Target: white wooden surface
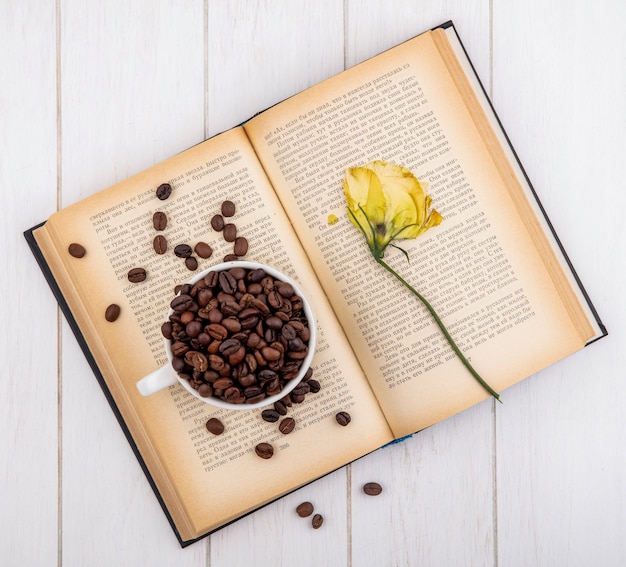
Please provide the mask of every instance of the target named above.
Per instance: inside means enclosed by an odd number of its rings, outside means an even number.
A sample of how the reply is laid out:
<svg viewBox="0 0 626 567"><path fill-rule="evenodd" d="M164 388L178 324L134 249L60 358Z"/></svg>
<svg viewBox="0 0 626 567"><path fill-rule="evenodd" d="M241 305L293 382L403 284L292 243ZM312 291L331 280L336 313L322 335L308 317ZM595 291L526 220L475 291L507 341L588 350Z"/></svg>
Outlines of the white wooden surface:
<svg viewBox="0 0 626 567"><path fill-rule="evenodd" d="M81 0L0 0L0 212L2 316L0 340L0 564L10 566L331 566L617 566L626 564L626 405L624 213L626 196L623 168L626 145L626 3L622 0L443 0L274 0L148 0L92 2ZM503 393L504 405L485 402L402 443L386 447L181 551L122 433L22 238L22 231L45 219L50 213L238 123L281 99L447 19L453 19L529 174L580 275L610 331L609 337ZM294 506L309 498L326 518L317 532L294 515ZM359 488L368 480L380 481L386 489L378 498L364 497Z"/></svg>

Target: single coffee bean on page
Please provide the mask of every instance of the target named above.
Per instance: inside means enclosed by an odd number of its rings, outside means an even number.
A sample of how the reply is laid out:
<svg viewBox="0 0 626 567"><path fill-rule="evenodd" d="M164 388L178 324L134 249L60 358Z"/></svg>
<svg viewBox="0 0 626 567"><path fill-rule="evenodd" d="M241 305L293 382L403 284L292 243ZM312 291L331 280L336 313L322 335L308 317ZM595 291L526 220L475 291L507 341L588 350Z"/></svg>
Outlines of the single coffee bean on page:
<svg viewBox="0 0 626 567"><path fill-rule="evenodd" d="M350 423L351 419L351 418L350 414L344 411L342 411L337 413L335 417L338 424L342 426L346 426Z"/></svg>
<svg viewBox="0 0 626 567"><path fill-rule="evenodd" d="M132 283L139 283L145 281L147 274L145 269L141 268L132 268L128 273L127 278Z"/></svg>
<svg viewBox="0 0 626 567"><path fill-rule="evenodd" d="M372 496L376 496L381 494L383 490L381 485L376 482L369 482L364 484L363 488L363 492L368 495Z"/></svg>
<svg viewBox="0 0 626 567"><path fill-rule="evenodd" d="M153 215L153 226L155 230L160 231L164 231L167 226L167 217L165 213L161 211L156 211Z"/></svg>
<svg viewBox="0 0 626 567"><path fill-rule="evenodd" d="M231 223L226 223L223 228L223 238L228 242L234 242L237 236L237 228L235 224Z"/></svg>
<svg viewBox="0 0 626 567"><path fill-rule="evenodd" d="M185 265L189 271L195 271L198 267L198 262L197 260L194 256L190 256L185 259Z"/></svg>
<svg viewBox="0 0 626 567"><path fill-rule="evenodd" d="M116 304L111 304L106 308L105 313L105 319L110 322L113 322L117 320L121 312L120 306Z"/></svg>
<svg viewBox="0 0 626 567"><path fill-rule="evenodd" d="M280 418L280 414L275 410L271 409L267 409L262 411L261 416L264 421L271 423L277 422Z"/></svg>
<svg viewBox="0 0 626 567"><path fill-rule="evenodd" d="M166 183L159 185L156 190L156 195L159 200L165 200L169 198L172 192L172 187L169 183Z"/></svg>
<svg viewBox="0 0 626 567"><path fill-rule="evenodd" d="M296 513L301 517L307 517L311 515L314 510L314 505L310 502L306 501L296 506Z"/></svg>
<svg viewBox="0 0 626 567"><path fill-rule="evenodd" d="M227 200L222 203L221 208L221 212L224 217L230 217L234 216L236 208L234 203L229 200Z"/></svg>
<svg viewBox="0 0 626 567"><path fill-rule="evenodd" d="M211 219L210 223L213 229L218 232L222 231L225 225L225 223L224 218L219 214L215 214Z"/></svg>
<svg viewBox="0 0 626 567"><path fill-rule="evenodd" d="M206 423L206 427L208 431L214 435L218 435L222 434L224 430L224 426L222 422L218 419L213 417L209 419Z"/></svg>
<svg viewBox="0 0 626 567"><path fill-rule="evenodd" d="M153 248L157 254L164 254L167 250L167 240L163 235L159 234L154 238L153 243Z"/></svg>
<svg viewBox="0 0 626 567"><path fill-rule="evenodd" d="M290 433L294 430L296 424L295 419L290 417L286 417L279 423L279 430L282 434L286 435Z"/></svg>
<svg viewBox="0 0 626 567"><path fill-rule="evenodd" d="M272 445L268 443L263 442L256 445L255 450L256 454L261 458L266 459L270 459L274 453L274 449Z"/></svg>
<svg viewBox="0 0 626 567"><path fill-rule="evenodd" d="M248 241L245 237L236 237L234 241L233 253L237 256L244 256L247 254L249 246Z"/></svg>
<svg viewBox="0 0 626 567"><path fill-rule="evenodd" d="M86 253L86 249L81 245L77 243L71 243L68 247L68 251L70 255L76 258L80 258L84 257Z"/></svg>
<svg viewBox="0 0 626 567"><path fill-rule="evenodd" d="M323 516L320 514L315 514L312 519L312 527L315 529L319 529L323 523Z"/></svg>
<svg viewBox="0 0 626 567"><path fill-rule="evenodd" d="M190 257L193 251L192 250L191 246L190 246L186 244L180 244L174 247L174 253L177 257L182 258L186 258Z"/></svg>
<svg viewBox="0 0 626 567"><path fill-rule="evenodd" d="M194 248L194 252L200 257L204 259L208 259L212 255L213 251L210 245L204 242L198 242Z"/></svg>

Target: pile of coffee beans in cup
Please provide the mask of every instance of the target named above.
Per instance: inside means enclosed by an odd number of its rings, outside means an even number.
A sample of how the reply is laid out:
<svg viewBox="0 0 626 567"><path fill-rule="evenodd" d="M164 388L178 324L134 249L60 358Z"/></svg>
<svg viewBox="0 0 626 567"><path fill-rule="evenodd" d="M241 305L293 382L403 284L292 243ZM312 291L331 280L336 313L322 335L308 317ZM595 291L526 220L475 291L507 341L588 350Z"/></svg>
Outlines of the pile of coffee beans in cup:
<svg viewBox="0 0 626 567"><path fill-rule="evenodd" d="M170 305L173 312L161 328L162 335L170 341L173 369L203 397L215 397L234 404L253 404L280 393L288 382L297 376L309 350L310 329L303 307L303 300L290 284L274 277L261 268L234 267L223 271L210 271L205 277L194 284L184 284Z"/></svg>

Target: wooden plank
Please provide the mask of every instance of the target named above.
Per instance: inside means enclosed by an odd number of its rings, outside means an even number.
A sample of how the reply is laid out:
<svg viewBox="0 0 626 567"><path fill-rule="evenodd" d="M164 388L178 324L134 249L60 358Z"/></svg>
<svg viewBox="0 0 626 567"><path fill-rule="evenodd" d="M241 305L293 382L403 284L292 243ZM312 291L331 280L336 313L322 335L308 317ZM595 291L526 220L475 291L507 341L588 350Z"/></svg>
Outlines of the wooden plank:
<svg viewBox="0 0 626 567"><path fill-rule="evenodd" d="M2 126L0 138L0 178L2 182L2 205L0 209L0 241L4 245L0 258L0 287L5 298L1 311L3 323L0 329L0 358L4 366L0 383L0 426L3 432L0 443L0 529L3 535L0 542L0 561L8 565L47 565L56 563L58 544L57 342L57 309L47 285L25 243L22 232L43 220L56 206L56 76L54 4L38 5L11 0L0 5L0 63L4 86L0 95L0 111Z"/></svg>
<svg viewBox="0 0 626 567"><path fill-rule="evenodd" d="M149 166L201 140L204 135L204 2L200 0L185 2L112 2L97 4L69 0L60 2L61 28L61 119L62 189L63 205L67 205ZM65 324L63 328L62 401L63 561L70 565L204 565L207 543L203 542L183 553L76 342Z"/></svg>
<svg viewBox="0 0 626 567"><path fill-rule="evenodd" d="M499 561L503 564L542 565L623 565L626 561L626 546L623 535L626 516L624 473L626 459L623 447L626 424L623 407L626 390L621 372L624 331L620 328L626 314L624 302L619 300L624 283L622 212L626 206L620 171L626 140L626 68L624 64L626 41L620 27L626 13L623 2L601 0L591 5L581 2L555 2L548 4L534 0L520 5L498 0L494 3L494 100L532 180L574 264L612 334L605 340L567 359L514 388L509 403L497 411Z"/></svg>
<svg viewBox="0 0 626 567"><path fill-rule="evenodd" d="M495 547L493 503L494 471L493 402L487 401L401 443L390 445L353 464L351 468L351 495L352 558L355 565L487 565L493 562ZM490 52L489 3L449 2L443 5L438 2L406 2L387 4L372 2L367 6L355 2L348 14L348 61L353 64L452 18L483 80L489 85ZM379 497L366 496L362 491L363 484L370 481L380 482L385 489Z"/></svg>

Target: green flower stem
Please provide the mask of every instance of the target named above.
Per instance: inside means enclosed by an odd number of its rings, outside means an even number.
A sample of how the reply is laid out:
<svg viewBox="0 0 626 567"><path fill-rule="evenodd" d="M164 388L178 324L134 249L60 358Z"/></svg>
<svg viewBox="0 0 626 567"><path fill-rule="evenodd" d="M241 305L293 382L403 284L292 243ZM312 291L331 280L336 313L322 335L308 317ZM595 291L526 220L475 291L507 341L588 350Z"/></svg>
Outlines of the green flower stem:
<svg viewBox="0 0 626 567"><path fill-rule="evenodd" d="M390 273L395 277L421 301L431 314L443 334L454 351L474 378L478 381L487 392L497 400L502 403L499 394L490 386L483 379L476 371L460 350L435 311L428 301L395 271L379 257L374 254L375 260Z"/></svg>

